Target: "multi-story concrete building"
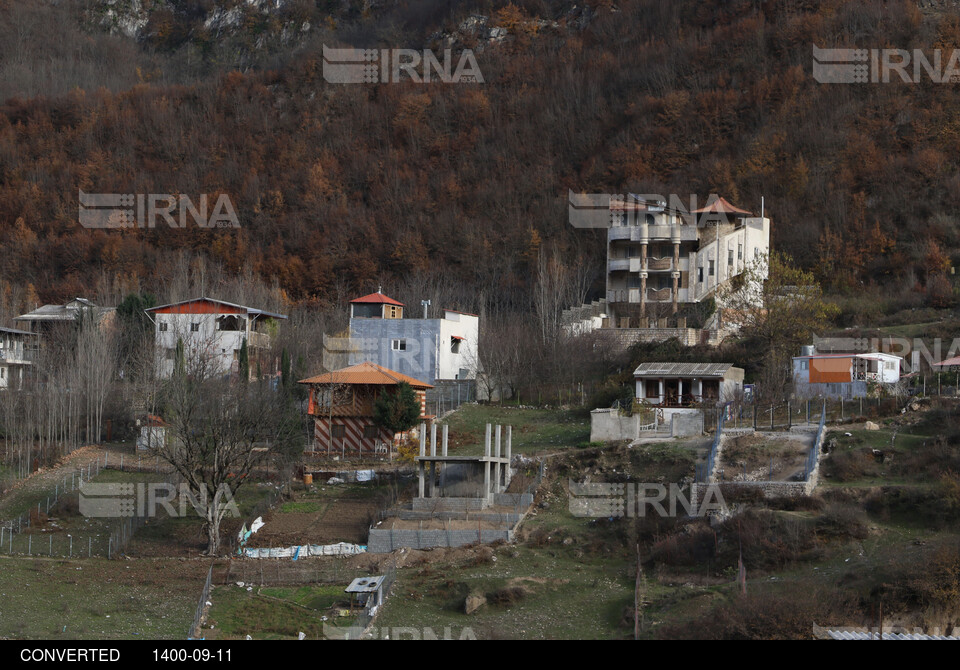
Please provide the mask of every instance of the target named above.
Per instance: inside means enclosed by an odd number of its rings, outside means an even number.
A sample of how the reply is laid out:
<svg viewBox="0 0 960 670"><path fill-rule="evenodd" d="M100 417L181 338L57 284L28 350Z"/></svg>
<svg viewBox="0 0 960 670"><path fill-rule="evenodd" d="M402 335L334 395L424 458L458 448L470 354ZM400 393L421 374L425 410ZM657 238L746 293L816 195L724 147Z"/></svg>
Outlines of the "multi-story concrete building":
<svg viewBox="0 0 960 670"><path fill-rule="evenodd" d="M596 328L653 330L662 331L646 337L638 331L636 339L666 339L677 336L685 344L700 342L699 334L688 328L690 306L717 296L717 290L742 275L755 260L761 275L766 276L765 260L769 252L770 220L734 206L721 197L711 201L705 207L687 212L664 203L632 196L627 199L610 199L611 225L608 230L606 274L606 297L596 302L566 311L565 322L570 332L585 332ZM715 315L709 323L697 323L697 328L719 329Z"/></svg>
<svg viewBox="0 0 960 670"><path fill-rule="evenodd" d="M221 375L239 372L241 348L246 341L250 376L254 376L258 367L265 374L272 374L278 366L267 358L271 341L271 334L278 319L287 319L285 315L214 299L203 297L147 309L147 313L155 323L155 342L157 350L156 373L161 378L170 378L177 364L178 349L182 350L183 365L187 374Z"/></svg>
<svg viewBox="0 0 960 670"><path fill-rule="evenodd" d="M611 313L610 327L642 327L641 319L676 314L682 305L699 302L716 295L717 288L742 273L753 260L765 258L769 251L770 221L763 217L756 217L721 198L694 212L690 216L670 208L664 202L632 201L614 201L610 207L620 213L608 230L607 275L607 300Z"/></svg>
<svg viewBox="0 0 960 670"><path fill-rule="evenodd" d="M442 317L428 318L404 318L404 304L377 292L351 301L350 334L347 365L354 365L369 361L404 374L433 382L475 379L480 368L478 354L479 316L444 308Z"/></svg>
<svg viewBox="0 0 960 670"><path fill-rule="evenodd" d="M36 339L33 333L26 331L0 327L0 390L7 389L19 389L31 365L35 349L33 345Z"/></svg>

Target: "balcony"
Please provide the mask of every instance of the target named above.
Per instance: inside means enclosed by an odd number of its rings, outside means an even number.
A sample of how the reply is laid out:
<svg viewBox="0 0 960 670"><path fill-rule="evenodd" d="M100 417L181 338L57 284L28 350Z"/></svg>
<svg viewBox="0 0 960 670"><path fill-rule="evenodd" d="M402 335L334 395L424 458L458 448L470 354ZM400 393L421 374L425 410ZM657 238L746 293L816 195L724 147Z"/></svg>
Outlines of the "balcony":
<svg viewBox="0 0 960 670"><path fill-rule="evenodd" d="M248 346L253 348L269 349L271 340L269 334L252 331L249 333Z"/></svg>
<svg viewBox="0 0 960 670"><path fill-rule="evenodd" d="M647 301L652 302L668 302L672 300L672 288L654 289L651 288L647 290Z"/></svg>
<svg viewBox="0 0 960 670"><path fill-rule="evenodd" d="M621 271L630 271L631 259L610 259L608 262L608 272Z"/></svg>
<svg viewBox="0 0 960 670"><path fill-rule="evenodd" d="M673 261L672 257L658 258L649 257L647 260L647 267L648 271L667 271L673 269Z"/></svg>
<svg viewBox="0 0 960 670"><path fill-rule="evenodd" d="M0 347L0 361L3 361L11 363L24 362L29 362L33 360L34 356L34 351L30 350L15 348L6 348Z"/></svg>
<svg viewBox="0 0 960 670"><path fill-rule="evenodd" d="M641 301L640 288L631 288L629 289L612 289L607 291L607 300L612 303L617 302L622 303L626 302L639 304Z"/></svg>
<svg viewBox="0 0 960 670"><path fill-rule="evenodd" d="M608 231L608 240L611 241L629 240L636 241L640 241L640 236L639 227L635 226L613 226Z"/></svg>

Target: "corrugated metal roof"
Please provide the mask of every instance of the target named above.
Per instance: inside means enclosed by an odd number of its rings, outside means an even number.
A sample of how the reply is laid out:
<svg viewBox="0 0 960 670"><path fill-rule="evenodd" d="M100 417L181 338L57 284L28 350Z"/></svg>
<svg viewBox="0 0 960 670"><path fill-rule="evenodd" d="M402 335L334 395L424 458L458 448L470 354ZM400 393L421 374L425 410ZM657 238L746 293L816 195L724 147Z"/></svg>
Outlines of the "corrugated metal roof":
<svg viewBox="0 0 960 670"><path fill-rule="evenodd" d="M177 302L158 306L144 310L150 312L152 312L167 308L199 302L208 302L227 306L238 309L255 316L264 316L281 319L287 319L286 315L270 312L263 310L216 299L205 297L191 299Z"/></svg>
<svg viewBox="0 0 960 670"><path fill-rule="evenodd" d="M12 334L33 335L35 334L27 331L4 327L0 327L0 332Z"/></svg>
<svg viewBox="0 0 960 670"><path fill-rule="evenodd" d="M877 633L864 630L841 629L837 630L825 630L826 634L832 639L839 640L877 640ZM882 640L949 640L960 641L960 637L927 634L921 633L902 633L884 632L882 635Z"/></svg>
<svg viewBox="0 0 960 670"><path fill-rule="evenodd" d="M405 306L404 304L389 297L379 292L377 292L349 301L352 303L362 303L385 304L400 306Z"/></svg>
<svg viewBox="0 0 960 670"><path fill-rule="evenodd" d="M959 366L960 366L960 356L956 356L942 361L938 363L933 364L934 367Z"/></svg>
<svg viewBox="0 0 960 670"><path fill-rule="evenodd" d="M659 362L647 362L640 364L634 372L634 376L672 376L695 377L723 377L729 369L733 367L732 363L693 363Z"/></svg>
<svg viewBox="0 0 960 670"><path fill-rule="evenodd" d="M430 384L401 373L391 370L368 361L359 364L302 380L298 383L309 384L340 384L363 385L396 385L405 382L418 389L434 388Z"/></svg>

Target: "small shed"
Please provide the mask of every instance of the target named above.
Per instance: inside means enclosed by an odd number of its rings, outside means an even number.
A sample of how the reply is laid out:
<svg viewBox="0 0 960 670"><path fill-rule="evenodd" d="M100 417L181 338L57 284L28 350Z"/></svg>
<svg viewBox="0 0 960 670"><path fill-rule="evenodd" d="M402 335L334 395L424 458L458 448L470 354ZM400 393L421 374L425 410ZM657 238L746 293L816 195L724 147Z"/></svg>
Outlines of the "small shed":
<svg viewBox="0 0 960 670"><path fill-rule="evenodd" d="M137 451L148 451L159 447L165 444L166 438L166 424L161 418L155 415L148 414L145 419L138 420L139 431L137 439Z"/></svg>
<svg viewBox="0 0 960 670"><path fill-rule="evenodd" d="M383 591L385 576L380 576L362 577L353 580L345 590L351 596L351 612L355 603L362 607L364 607L369 615L373 616L384 600Z"/></svg>

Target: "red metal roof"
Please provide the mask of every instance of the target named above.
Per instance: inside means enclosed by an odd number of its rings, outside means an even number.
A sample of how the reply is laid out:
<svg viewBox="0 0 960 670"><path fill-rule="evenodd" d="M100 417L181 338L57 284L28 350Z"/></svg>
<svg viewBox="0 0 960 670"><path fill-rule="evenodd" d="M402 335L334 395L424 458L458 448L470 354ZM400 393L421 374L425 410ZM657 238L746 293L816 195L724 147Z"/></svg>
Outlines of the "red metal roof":
<svg viewBox="0 0 960 670"><path fill-rule="evenodd" d="M389 297L379 292L377 292L349 301L352 303L362 303L385 304L400 306L404 306L404 304Z"/></svg>
<svg viewBox="0 0 960 670"><path fill-rule="evenodd" d="M361 385L397 385L404 381L414 388L419 389L433 388L433 385L367 361L356 365L302 380L298 383L309 384L338 384Z"/></svg>
<svg viewBox="0 0 960 670"><path fill-rule="evenodd" d="M697 214L699 213L716 214L735 214L750 215L751 212L737 208L720 196L717 200L703 208L695 210L691 213Z"/></svg>
<svg viewBox="0 0 960 670"><path fill-rule="evenodd" d="M956 356L942 361L938 363L933 364L934 368L935 367L960 366L960 356Z"/></svg>

